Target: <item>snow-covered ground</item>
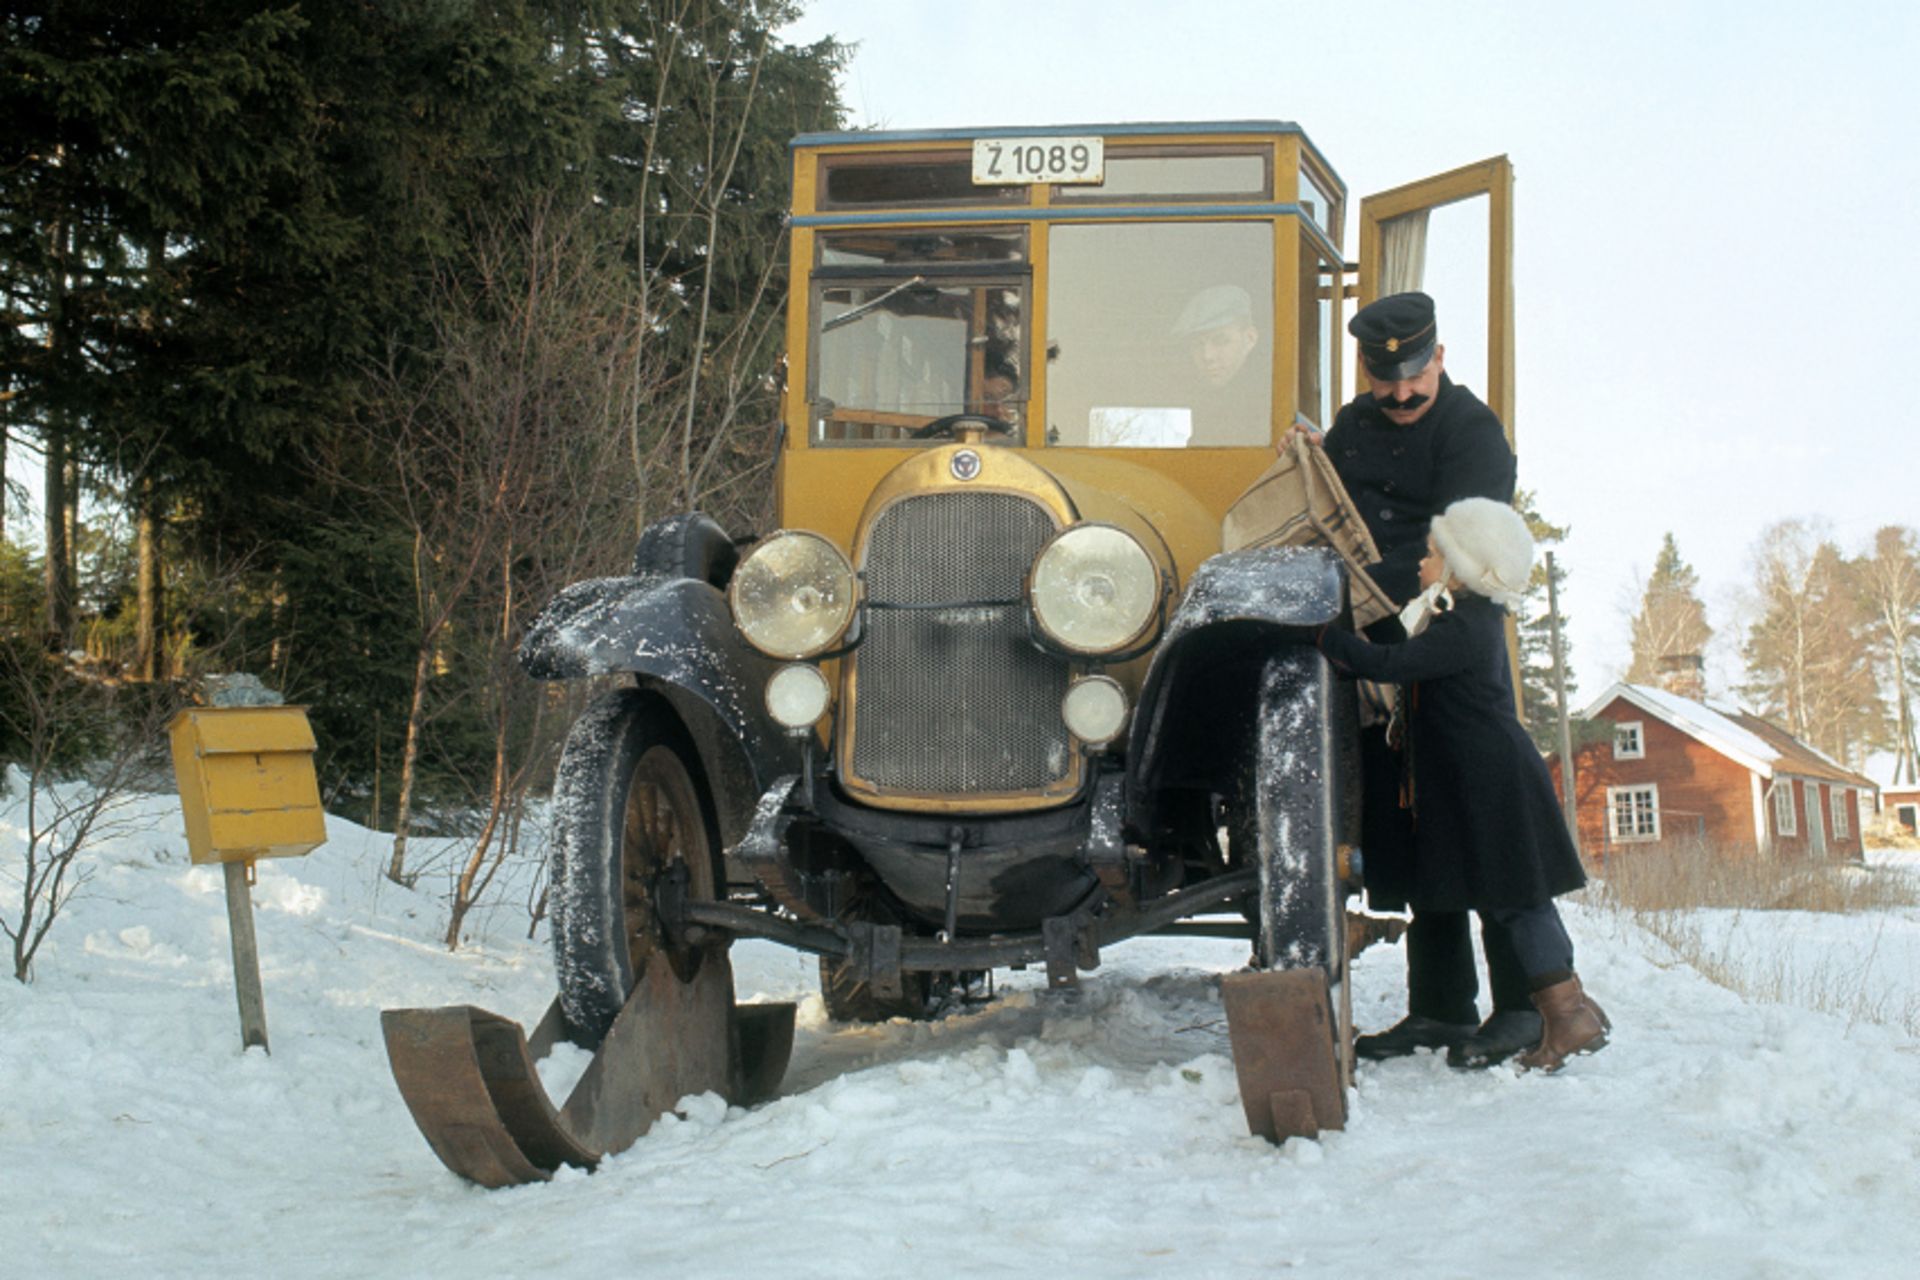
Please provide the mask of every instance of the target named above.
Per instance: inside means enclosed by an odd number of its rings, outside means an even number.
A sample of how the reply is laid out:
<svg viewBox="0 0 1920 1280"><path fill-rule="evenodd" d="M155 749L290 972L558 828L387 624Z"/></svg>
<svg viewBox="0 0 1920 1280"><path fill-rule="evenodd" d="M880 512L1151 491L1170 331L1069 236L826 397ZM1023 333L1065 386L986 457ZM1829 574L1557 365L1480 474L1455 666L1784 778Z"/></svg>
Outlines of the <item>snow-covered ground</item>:
<svg viewBox="0 0 1920 1280"><path fill-rule="evenodd" d="M748 1113L700 1098L596 1173L508 1191L482 1192L443 1170L418 1134L389 1077L377 1020L381 1007L469 1002L532 1021L551 997L551 963L511 907L480 918L489 933L455 955L440 947L441 903L381 881L386 840L340 820L310 858L261 865L255 899L273 1053L240 1052L219 871L188 866L176 802L144 800L139 827L91 855L92 882L54 929L31 987L0 980L0 1274L11 1277L186 1276L846 1276L850 1274L1128 1276L1885 1276L1910 1274L1920 1237L1920 1043L1899 1026L1733 995L1622 917L1569 907L1584 978L1613 1016L1614 1046L1554 1077L1454 1073L1434 1056L1361 1067L1347 1131L1275 1148L1244 1134L1215 977L1244 959L1234 943L1148 940L1116 948L1078 992L1048 993L1033 974L1002 975L1000 999L929 1024L836 1029L824 1021L809 959L758 943L734 949L741 995L801 999L799 1042L783 1097ZM1784 937L1835 975L1867 973L1897 1010L1920 993L1920 911L1708 920L1702 928ZM1363 1028L1389 1024L1402 1007L1402 953L1375 947L1356 967L1356 1015ZM0 897L16 893L18 816L0 810Z"/></svg>

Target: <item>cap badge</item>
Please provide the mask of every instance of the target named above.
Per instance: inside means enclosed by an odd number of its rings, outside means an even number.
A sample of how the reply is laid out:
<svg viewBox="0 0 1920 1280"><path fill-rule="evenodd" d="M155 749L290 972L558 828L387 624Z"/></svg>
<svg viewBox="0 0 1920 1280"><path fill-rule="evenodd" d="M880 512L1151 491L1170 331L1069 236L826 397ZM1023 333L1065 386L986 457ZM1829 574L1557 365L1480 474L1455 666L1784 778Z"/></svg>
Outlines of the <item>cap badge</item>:
<svg viewBox="0 0 1920 1280"><path fill-rule="evenodd" d="M950 463L951 474L960 481L969 481L981 474L982 460L978 453L969 449L962 449L953 454Z"/></svg>
<svg viewBox="0 0 1920 1280"><path fill-rule="evenodd" d="M1393 353L1397 352L1401 341L1396 337L1389 337L1386 341L1385 345L1388 352Z"/></svg>

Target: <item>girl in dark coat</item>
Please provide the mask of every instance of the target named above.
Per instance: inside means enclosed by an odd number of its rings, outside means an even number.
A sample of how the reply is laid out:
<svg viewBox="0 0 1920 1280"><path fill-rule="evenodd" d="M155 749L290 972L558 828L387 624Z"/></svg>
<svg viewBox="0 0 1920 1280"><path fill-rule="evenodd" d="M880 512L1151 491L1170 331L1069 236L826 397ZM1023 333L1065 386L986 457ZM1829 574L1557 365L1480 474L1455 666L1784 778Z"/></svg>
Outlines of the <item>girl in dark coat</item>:
<svg viewBox="0 0 1920 1280"><path fill-rule="evenodd" d="M1544 763L1516 716L1505 635L1506 608L1516 603L1530 576L1534 545L1523 520L1511 507L1483 497L1457 501L1431 521L1428 556L1419 563L1422 594L1408 610L1410 638L1405 643L1379 646L1349 632L1323 628L1319 642L1323 653L1341 674L1401 685L1408 718L1417 871L1413 905L1438 910L1473 910L1510 930L1544 1027L1541 1043L1517 1058L1522 1067L1557 1071L1569 1056L1604 1048L1609 1024L1600 1007L1585 995L1573 967L1573 948L1551 898L1584 885L1585 877L1568 834Z"/></svg>

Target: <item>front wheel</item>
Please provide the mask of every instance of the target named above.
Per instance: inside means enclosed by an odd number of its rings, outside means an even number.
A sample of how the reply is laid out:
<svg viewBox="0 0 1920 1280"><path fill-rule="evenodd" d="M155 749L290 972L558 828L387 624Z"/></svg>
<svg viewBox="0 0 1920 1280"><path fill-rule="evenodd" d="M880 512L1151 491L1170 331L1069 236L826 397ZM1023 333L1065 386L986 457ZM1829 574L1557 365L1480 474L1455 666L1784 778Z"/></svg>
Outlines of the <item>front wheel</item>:
<svg viewBox="0 0 1920 1280"><path fill-rule="evenodd" d="M1254 955L1256 966L1268 969L1324 969L1333 1008L1336 1048L1344 1078L1351 1035L1351 1004L1344 916L1348 886L1343 875L1342 848L1351 837L1351 741L1356 731L1350 690L1340 685L1317 650L1300 646L1282 651L1268 662L1262 674L1251 772L1243 792L1249 797L1235 833L1245 833L1260 872Z"/></svg>
<svg viewBox="0 0 1920 1280"><path fill-rule="evenodd" d="M644 690L624 689L602 695L591 702L569 732L557 770L554 797L556 820L552 853L553 935L562 1009L575 1029L595 1042L602 1038L650 964L667 964L682 983L691 980L705 957L700 947L673 947L661 929L655 907L665 876L684 874L689 898L713 900L724 883L713 817L700 784L698 758L680 723L664 700Z"/></svg>

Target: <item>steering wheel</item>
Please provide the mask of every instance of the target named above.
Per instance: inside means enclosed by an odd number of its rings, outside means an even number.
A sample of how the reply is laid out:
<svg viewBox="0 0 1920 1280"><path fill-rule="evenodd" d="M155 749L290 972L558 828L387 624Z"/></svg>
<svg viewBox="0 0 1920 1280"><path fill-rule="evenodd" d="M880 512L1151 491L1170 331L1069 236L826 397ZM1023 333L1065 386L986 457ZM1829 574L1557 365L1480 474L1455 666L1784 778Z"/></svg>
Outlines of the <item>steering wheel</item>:
<svg viewBox="0 0 1920 1280"><path fill-rule="evenodd" d="M965 422L978 423L989 432L1012 438L1017 435L1017 428L1007 420L988 414L964 412L940 417L910 432L908 438L915 440L924 440L954 435L956 426Z"/></svg>

